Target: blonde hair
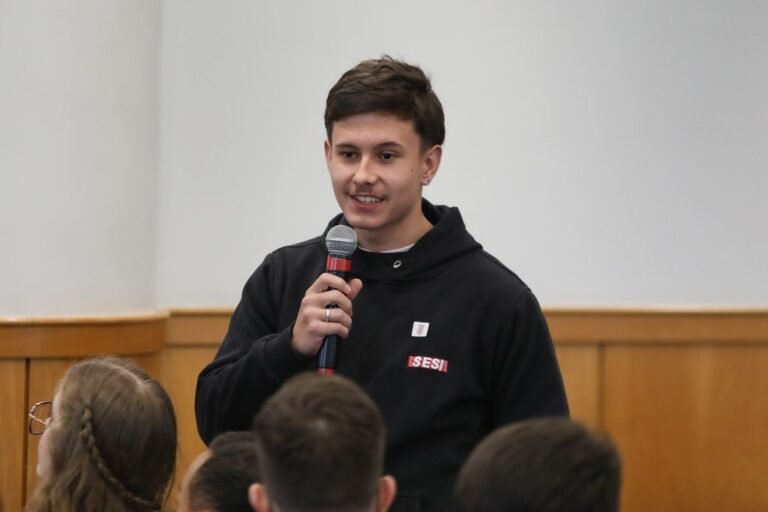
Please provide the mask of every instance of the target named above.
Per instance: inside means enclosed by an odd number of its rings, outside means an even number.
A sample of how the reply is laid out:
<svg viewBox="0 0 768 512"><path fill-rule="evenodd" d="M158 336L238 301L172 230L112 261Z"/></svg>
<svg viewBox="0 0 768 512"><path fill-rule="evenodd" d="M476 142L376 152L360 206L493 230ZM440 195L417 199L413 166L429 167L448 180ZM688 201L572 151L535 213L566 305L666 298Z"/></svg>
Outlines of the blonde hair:
<svg viewBox="0 0 768 512"><path fill-rule="evenodd" d="M115 357L101 357L83 361L69 368L57 387L56 414L47 434L51 463L51 473L43 478L26 508L27 512L132 512L161 510L166 499L175 467L177 443L176 419L170 398L160 384L133 364Z"/></svg>

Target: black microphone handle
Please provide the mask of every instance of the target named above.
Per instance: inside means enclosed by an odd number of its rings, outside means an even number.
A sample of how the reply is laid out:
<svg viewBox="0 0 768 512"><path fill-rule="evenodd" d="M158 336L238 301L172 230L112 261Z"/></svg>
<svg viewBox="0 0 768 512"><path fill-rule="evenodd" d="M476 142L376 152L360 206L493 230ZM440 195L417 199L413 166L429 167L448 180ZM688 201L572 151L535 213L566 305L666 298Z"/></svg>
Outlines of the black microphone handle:
<svg viewBox="0 0 768 512"><path fill-rule="evenodd" d="M325 337L318 355L317 363L318 373L323 374L334 374L338 363L339 345L339 336L335 335L330 335Z"/></svg>
<svg viewBox="0 0 768 512"><path fill-rule="evenodd" d="M338 362L340 339L338 335L327 335L324 339L318 353L317 364L318 374L334 374L337 367ZM350 280L351 276L348 272L337 270L326 270L326 272L342 278L346 281ZM337 306L329 304L328 308L336 308Z"/></svg>

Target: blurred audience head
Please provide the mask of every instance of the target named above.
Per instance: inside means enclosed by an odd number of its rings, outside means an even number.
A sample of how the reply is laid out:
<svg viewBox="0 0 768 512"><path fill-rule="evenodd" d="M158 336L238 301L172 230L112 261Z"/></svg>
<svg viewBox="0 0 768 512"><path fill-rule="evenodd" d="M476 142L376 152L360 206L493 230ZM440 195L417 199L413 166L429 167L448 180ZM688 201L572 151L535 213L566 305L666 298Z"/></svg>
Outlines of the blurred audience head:
<svg viewBox="0 0 768 512"><path fill-rule="evenodd" d="M383 476L385 430L380 412L369 396L355 383L340 376L322 376L306 373L291 379L265 403L254 421L261 482L250 487L251 504L260 512L365 512L386 510L394 499L396 481L390 476Z"/></svg>
<svg viewBox="0 0 768 512"><path fill-rule="evenodd" d="M249 485L259 481L255 437L252 432L227 432L216 437L206 451L202 452L192 463L182 481L179 493L178 512L249 512L253 511L248 498Z"/></svg>
<svg viewBox="0 0 768 512"><path fill-rule="evenodd" d="M37 433L34 429L44 429L38 449L38 474L40 481L27 507L27 512L104 512L130 512L161 510L166 498L175 468L177 444L176 420L172 403L161 385L138 367L122 359L111 357L101 357L83 361L69 368L58 384L51 402L45 403L30 414L30 433Z"/></svg>
<svg viewBox="0 0 768 512"><path fill-rule="evenodd" d="M478 445L467 460L460 474L456 488L457 510L461 512L491 512L504 511L527 512L616 512L619 507L621 476L621 463L619 454L613 442L603 434L592 431L580 423L563 418L545 418L530 420L502 427L491 434Z"/></svg>

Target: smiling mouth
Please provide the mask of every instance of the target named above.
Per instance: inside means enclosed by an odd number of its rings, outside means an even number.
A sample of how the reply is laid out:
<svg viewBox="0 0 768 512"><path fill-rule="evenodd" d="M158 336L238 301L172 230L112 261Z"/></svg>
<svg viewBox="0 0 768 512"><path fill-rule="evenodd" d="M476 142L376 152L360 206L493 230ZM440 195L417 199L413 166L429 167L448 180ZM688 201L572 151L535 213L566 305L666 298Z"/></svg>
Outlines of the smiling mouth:
<svg viewBox="0 0 768 512"><path fill-rule="evenodd" d="M354 199L359 202L366 204L375 204L379 203L383 200L382 199L374 196L364 195L354 195L353 198Z"/></svg>

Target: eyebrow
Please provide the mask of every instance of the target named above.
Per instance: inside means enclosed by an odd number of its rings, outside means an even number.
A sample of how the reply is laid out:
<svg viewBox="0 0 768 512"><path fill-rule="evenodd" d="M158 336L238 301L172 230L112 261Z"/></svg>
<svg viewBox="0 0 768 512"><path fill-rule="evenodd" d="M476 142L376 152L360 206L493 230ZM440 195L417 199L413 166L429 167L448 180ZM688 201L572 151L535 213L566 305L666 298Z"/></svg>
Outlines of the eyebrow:
<svg viewBox="0 0 768 512"><path fill-rule="evenodd" d="M374 148L377 149L394 148L401 149L405 149L404 145L398 142L394 141L387 141L375 145ZM343 142L339 142L341 143L334 144L335 148L340 149L359 149L357 145L351 143Z"/></svg>

